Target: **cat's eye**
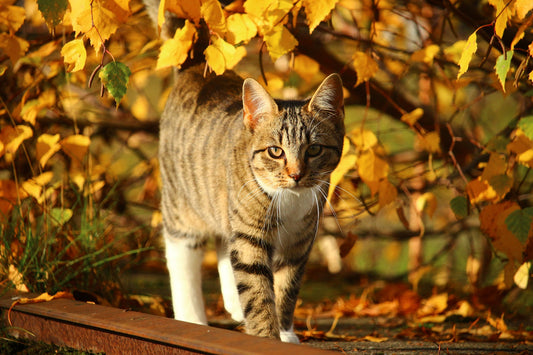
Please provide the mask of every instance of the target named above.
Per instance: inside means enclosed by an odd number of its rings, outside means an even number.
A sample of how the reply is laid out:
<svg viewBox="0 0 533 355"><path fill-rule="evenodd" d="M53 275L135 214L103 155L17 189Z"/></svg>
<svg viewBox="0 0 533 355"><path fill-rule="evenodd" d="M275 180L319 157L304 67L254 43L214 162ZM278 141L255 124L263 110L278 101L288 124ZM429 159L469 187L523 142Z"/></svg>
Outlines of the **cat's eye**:
<svg viewBox="0 0 533 355"><path fill-rule="evenodd" d="M271 158L278 159L282 157L284 153L283 149L282 149L279 147L273 146L268 148L268 152Z"/></svg>
<svg viewBox="0 0 533 355"><path fill-rule="evenodd" d="M310 157L315 157L321 154L322 150L322 146L315 144L314 145L310 145L307 150L307 155Z"/></svg>

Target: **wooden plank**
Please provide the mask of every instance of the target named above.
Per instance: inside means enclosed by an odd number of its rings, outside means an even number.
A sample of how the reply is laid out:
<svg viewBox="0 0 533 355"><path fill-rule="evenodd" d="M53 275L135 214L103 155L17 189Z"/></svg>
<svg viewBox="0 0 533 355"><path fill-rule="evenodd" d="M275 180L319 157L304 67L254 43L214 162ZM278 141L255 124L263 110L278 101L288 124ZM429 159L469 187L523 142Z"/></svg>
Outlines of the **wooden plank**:
<svg viewBox="0 0 533 355"><path fill-rule="evenodd" d="M49 302L19 305L14 307L10 315L13 325L10 331L13 335L75 348L110 354L186 354L195 353L218 354L271 354L312 355L333 353L303 345L289 344L273 340L260 338L224 329L187 323L168 318L64 299L56 299ZM8 310L14 301L10 295L0 298L3 324L7 326Z"/></svg>

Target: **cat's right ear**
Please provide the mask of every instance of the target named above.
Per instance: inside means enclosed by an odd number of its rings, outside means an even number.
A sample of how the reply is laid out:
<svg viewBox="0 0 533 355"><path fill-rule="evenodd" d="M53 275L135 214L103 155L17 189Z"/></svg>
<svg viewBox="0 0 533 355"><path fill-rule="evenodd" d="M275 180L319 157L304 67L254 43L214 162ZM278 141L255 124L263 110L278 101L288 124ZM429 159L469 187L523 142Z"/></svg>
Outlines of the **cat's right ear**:
<svg viewBox="0 0 533 355"><path fill-rule="evenodd" d="M244 123L247 128L253 131L263 116L267 115L273 115L277 114L278 110L277 104L275 102L268 92L255 80L251 78L246 78L243 84L243 95L242 93Z"/></svg>

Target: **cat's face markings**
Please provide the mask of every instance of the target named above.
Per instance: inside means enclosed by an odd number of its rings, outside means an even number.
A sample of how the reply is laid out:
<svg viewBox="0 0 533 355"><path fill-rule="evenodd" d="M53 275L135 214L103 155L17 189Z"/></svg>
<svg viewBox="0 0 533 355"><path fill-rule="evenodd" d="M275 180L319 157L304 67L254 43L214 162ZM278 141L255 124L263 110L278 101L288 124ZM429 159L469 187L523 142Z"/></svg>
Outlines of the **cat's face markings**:
<svg viewBox="0 0 533 355"><path fill-rule="evenodd" d="M271 194L280 189L311 188L326 181L338 162L342 149L342 137L344 133L343 123L344 113L341 79L335 73L324 80L309 101L275 101L258 82L252 79L246 79L243 85L243 113L244 125L252 134L252 167L255 175L264 191Z"/></svg>

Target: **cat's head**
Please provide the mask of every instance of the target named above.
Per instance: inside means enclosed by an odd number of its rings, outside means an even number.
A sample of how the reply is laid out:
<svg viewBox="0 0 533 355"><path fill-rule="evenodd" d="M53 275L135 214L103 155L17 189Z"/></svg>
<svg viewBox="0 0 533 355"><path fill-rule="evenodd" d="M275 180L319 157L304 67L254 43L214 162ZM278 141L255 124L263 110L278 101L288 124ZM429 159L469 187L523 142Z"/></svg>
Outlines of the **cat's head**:
<svg viewBox="0 0 533 355"><path fill-rule="evenodd" d="M243 85L243 102L244 124L251 134L250 157L250 164L256 179L264 191L271 195L280 189L294 189L311 188L319 185L324 186L329 180L329 176L339 162L342 152L344 132L344 106L342 84L340 77L335 73L325 79L310 99L299 101L288 101L274 100L256 80L246 79Z"/></svg>

